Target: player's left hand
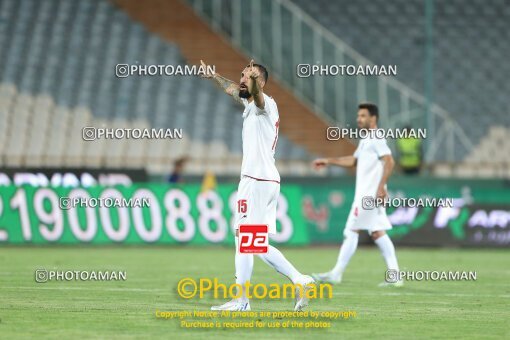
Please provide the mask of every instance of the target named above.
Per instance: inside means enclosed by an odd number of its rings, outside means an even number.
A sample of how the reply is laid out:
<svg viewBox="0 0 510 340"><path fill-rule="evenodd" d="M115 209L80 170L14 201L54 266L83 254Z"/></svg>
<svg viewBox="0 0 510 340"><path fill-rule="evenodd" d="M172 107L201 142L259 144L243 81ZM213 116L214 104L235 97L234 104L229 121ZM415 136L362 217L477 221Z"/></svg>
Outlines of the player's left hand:
<svg viewBox="0 0 510 340"><path fill-rule="evenodd" d="M377 198L382 199L386 198L387 196L387 192L384 186L379 186L377 192Z"/></svg>
<svg viewBox="0 0 510 340"><path fill-rule="evenodd" d="M260 75L260 73L257 67L253 67L254 62L253 58L250 62L250 64L246 74L246 76L252 79L256 80Z"/></svg>

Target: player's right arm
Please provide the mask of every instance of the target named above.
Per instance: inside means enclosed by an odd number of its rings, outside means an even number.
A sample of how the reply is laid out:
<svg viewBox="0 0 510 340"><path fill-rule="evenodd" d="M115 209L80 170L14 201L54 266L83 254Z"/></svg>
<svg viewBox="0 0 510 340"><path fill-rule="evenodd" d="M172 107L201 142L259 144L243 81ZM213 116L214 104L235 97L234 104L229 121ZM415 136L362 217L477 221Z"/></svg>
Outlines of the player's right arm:
<svg viewBox="0 0 510 340"><path fill-rule="evenodd" d="M357 159L354 156L350 155L352 156L347 156L336 158L321 158L317 159L312 162L313 166L317 169L328 166L329 165L333 165L347 168L354 167L355 167L357 163Z"/></svg>
<svg viewBox="0 0 510 340"><path fill-rule="evenodd" d="M239 84L224 77L215 72L211 73L207 72L209 68L208 68L206 64L201 60L201 64L204 69L206 73L201 76L204 78L208 78L213 79L216 84L221 88L222 88L225 93L233 97L233 99L241 104L244 104L239 96Z"/></svg>

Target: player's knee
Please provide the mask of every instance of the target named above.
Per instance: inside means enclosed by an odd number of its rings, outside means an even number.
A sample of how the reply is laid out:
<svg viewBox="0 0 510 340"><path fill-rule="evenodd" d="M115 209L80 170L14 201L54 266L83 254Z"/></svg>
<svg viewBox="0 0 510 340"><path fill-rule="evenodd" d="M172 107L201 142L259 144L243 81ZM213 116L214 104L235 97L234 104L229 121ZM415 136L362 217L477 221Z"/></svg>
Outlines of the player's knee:
<svg viewBox="0 0 510 340"><path fill-rule="evenodd" d="M359 231L354 231L346 228L343 234L345 239L350 238L358 238L359 235Z"/></svg>
<svg viewBox="0 0 510 340"><path fill-rule="evenodd" d="M385 231L375 231L371 233L371 237L374 241L383 236L384 234L385 236Z"/></svg>

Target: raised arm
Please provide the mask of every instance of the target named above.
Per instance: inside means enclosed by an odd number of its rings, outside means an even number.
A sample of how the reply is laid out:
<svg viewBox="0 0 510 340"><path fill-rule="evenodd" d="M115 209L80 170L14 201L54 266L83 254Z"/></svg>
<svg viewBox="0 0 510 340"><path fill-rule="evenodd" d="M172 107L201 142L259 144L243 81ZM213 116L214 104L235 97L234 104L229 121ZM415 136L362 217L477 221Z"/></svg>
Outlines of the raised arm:
<svg viewBox="0 0 510 340"><path fill-rule="evenodd" d="M252 96L256 106L260 109L264 109L265 101L264 103L264 98L262 90L262 87L260 83L260 73L257 67L253 67L254 62L255 61L251 60L247 72L246 76L248 77L248 91Z"/></svg>
<svg viewBox="0 0 510 340"><path fill-rule="evenodd" d="M209 69L205 63L201 60L201 64L204 69L207 72L201 76L204 78L213 79L214 81L224 92L233 97L234 100L243 105L241 98L239 96L239 84L224 77L215 72L211 73L207 73Z"/></svg>
<svg viewBox="0 0 510 340"><path fill-rule="evenodd" d="M336 158L321 158L317 159L312 162L313 166L317 169L328 166L329 165L333 165L347 168L354 167L355 167L357 163L357 159L354 156L350 155L352 156L347 156Z"/></svg>

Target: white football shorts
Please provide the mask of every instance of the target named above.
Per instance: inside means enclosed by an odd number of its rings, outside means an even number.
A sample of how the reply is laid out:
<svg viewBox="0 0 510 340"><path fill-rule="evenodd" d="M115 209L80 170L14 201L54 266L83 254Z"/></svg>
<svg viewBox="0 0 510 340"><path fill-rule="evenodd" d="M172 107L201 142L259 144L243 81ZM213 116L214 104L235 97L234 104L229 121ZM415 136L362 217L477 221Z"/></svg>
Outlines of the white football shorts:
<svg viewBox="0 0 510 340"><path fill-rule="evenodd" d="M373 209L369 210L363 208L361 202L353 202L347 221L346 225L346 229L353 230L366 230L369 234L375 231L386 230L392 229L392 226L386 214L386 209L383 207L377 207Z"/></svg>
<svg viewBox="0 0 510 340"><path fill-rule="evenodd" d="M240 181L237 194L235 229L238 229L240 224L264 224L268 225L268 234L276 234L276 212L277 202L280 190L280 184L274 181L258 180L247 176L243 176Z"/></svg>

